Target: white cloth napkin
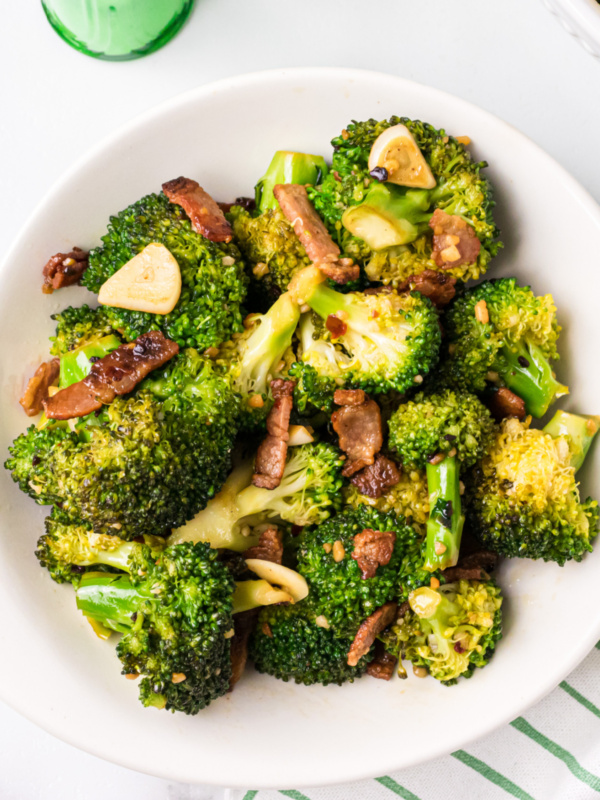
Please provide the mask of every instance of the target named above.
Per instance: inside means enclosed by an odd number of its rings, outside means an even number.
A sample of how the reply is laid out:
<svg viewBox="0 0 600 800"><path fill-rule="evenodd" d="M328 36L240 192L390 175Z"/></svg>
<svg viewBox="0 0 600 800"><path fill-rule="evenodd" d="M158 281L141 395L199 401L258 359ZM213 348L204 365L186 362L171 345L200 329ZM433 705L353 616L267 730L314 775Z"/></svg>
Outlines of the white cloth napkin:
<svg viewBox="0 0 600 800"><path fill-rule="evenodd" d="M586 800L600 795L600 641L582 664L545 699L510 724L476 743L445 757L394 774L356 783L323 788L267 790L229 790L229 800L280 800L285 797L295 800L393 800L394 796L409 800L504 800L511 796L520 800Z"/></svg>

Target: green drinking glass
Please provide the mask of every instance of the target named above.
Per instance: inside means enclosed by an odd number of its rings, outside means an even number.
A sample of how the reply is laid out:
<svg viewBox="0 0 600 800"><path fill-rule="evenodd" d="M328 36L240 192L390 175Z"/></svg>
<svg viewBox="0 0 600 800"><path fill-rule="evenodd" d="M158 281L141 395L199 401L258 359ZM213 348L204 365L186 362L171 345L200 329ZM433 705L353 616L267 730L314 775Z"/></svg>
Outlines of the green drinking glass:
<svg viewBox="0 0 600 800"><path fill-rule="evenodd" d="M51 25L66 42L76 49L90 56L102 59L116 61L135 59L155 51L168 42L183 26L193 8L194 0L42 0L42 6Z"/></svg>

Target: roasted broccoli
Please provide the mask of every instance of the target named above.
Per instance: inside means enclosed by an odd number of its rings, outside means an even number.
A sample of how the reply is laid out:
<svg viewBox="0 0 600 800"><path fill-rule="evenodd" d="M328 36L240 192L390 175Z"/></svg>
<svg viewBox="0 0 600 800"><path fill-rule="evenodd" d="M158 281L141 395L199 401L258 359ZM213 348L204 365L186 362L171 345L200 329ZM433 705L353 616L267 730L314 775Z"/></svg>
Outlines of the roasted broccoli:
<svg viewBox="0 0 600 800"><path fill-rule="evenodd" d="M202 543L187 543L167 548L159 553L144 546L137 552L131 574L87 573L82 576L76 595L78 607L85 616L108 628L124 633L117 646L117 653L123 665L122 673L128 676L143 676L140 685L140 699L143 705L194 714L228 691L231 672L230 633L233 629L232 600L234 581L227 568L217 560L219 554Z"/></svg>
<svg viewBox="0 0 600 800"><path fill-rule="evenodd" d="M458 677L470 678L476 667L484 667L489 661L502 634L501 591L493 581L481 582L460 580L456 583L445 584L436 590L429 587L422 587L411 593L409 600L410 609L403 619L383 634L381 638L389 652L398 657L411 661L415 667L425 667L431 676L446 685L456 684Z"/></svg>
<svg viewBox="0 0 600 800"><path fill-rule="evenodd" d="M443 322L447 355L441 366L441 379L458 389L480 392L489 384L504 384L525 401L527 413L541 418L554 400L566 394L569 390L555 379L550 362L558 357L556 345L560 330L556 318L556 309L551 295L536 296L529 287L520 287L514 278L504 278L483 283L457 297L445 313Z"/></svg>
<svg viewBox="0 0 600 800"><path fill-rule="evenodd" d="M255 537L248 535L252 527L269 519L279 519L301 526L318 523L324 520L341 506L341 497L343 457L335 446L324 443L316 443L289 448L283 476L279 486L274 489L259 488L251 484L252 465L249 461L234 469L219 494L189 523L173 533L170 541L175 543L181 541L207 541L214 547L242 551L255 544Z"/></svg>
<svg viewBox="0 0 600 800"><path fill-rule="evenodd" d="M163 193L145 197L110 219L107 233L102 239L103 245L91 251L89 258L89 266L81 282L92 291L98 293L102 285L121 267L151 243L162 243L175 258L181 271L182 287L180 297L173 311L165 316L105 306L106 316L113 327L122 331L125 339L132 340L151 329L158 329L182 347L194 347L201 351L218 345L242 329L242 315L240 307L245 298L247 282L241 257L237 247L232 244L215 244L194 231L187 216L180 206L171 203Z"/></svg>
<svg viewBox="0 0 600 800"><path fill-rule="evenodd" d="M401 470L400 481L380 497L374 498L360 493L356 486L352 485L345 487L343 491L345 505L355 508L361 505L372 507L384 513L394 512L398 515L404 516L406 520L422 538L424 538L430 509L426 475L424 470Z"/></svg>
<svg viewBox="0 0 600 800"><path fill-rule="evenodd" d="M482 247L475 262L444 271L462 280L477 277L486 271L489 262L501 245L497 240L498 232L492 214L494 204L490 183L480 174L486 163L473 161L465 146L456 139L426 123L395 116L383 121L352 122L341 134L332 140L334 151L332 169L321 185L308 191L317 210L344 253L363 263L370 279L393 285L400 285L408 278L427 269L440 271L432 257L432 232L427 224L435 208L440 208L448 214L460 216L474 229ZM370 151L377 137L389 127L401 124L407 127L432 171L437 184L434 189L404 189L372 177L368 165ZM388 236L383 237L379 246L370 245L346 228L342 219L346 213L356 217L359 205L381 214L381 223L377 225L378 231L388 233L391 227L402 230L401 244L388 245ZM349 227L356 229L355 221Z"/></svg>
<svg viewBox="0 0 600 800"><path fill-rule="evenodd" d="M50 422L40 429L33 425L13 443L6 466L21 489L42 505L58 505L66 522L91 524L95 533L109 534L131 539L151 531L158 534L183 524L194 516L220 488L230 468L231 452L237 429L238 405L227 379L217 374L211 361L188 348L143 381L132 394L119 397L100 411L76 422Z"/></svg>
<svg viewBox="0 0 600 800"><path fill-rule="evenodd" d="M592 551L592 540L597 535L599 515L598 502L589 498L581 502L572 459L581 464L582 449L579 444L580 425L576 415L569 415L571 419L569 430L575 431L571 437L563 427L555 436L554 423L550 423L550 431L530 429L528 421L520 422L514 417L504 421L487 455L473 473L472 483L468 487L468 520L485 546L498 553L511 557L538 558L563 564L568 560L580 561L586 551ZM597 418L583 418L592 436L598 430ZM572 456L570 446L574 441L576 445Z"/></svg>
<svg viewBox="0 0 600 800"><path fill-rule="evenodd" d="M426 569L444 569L455 565L458 559L464 519L461 502L460 474L483 456L491 443L494 426L490 413L474 395L446 390L429 394L419 393L414 399L399 406L389 420L389 447L397 453L404 467L421 469L426 468L429 495L430 515L427 524Z"/></svg>
<svg viewBox="0 0 600 800"><path fill-rule="evenodd" d="M315 621L315 615L308 600L295 605L281 605L265 608L260 613L256 630L250 642L249 654L259 672L268 674L285 681L293 680L298 684L310 685L315 683L340 685L363 675L372 656L370 652L362 657L357 666L352 667L347 664L347 658L354 636L339 637L330 629L324 628Z"/></svg>
<svg viewBox="0 0 600 800"><path fill-rule="evenodd" d="M309 267L296 275L290 286L290 294L300 303L306 303L324 322L317 328L312 321L304 322L301 332L301 351L299 360L315 369L319 377L330 379L332 389L340 386L362 388L372 393L383 393L393 390L404 392L420 383L437 361L441 335L436 312L430 301L418 293L405 293L369 294L358 292L343 294L333 289L323 282L322 273L315 267ZM317 397L314 401L317 406L322 405L323 385L317 383ZM304 380L302 386L308 400L313 400L308 394L309 384Z"/></svg>
<svg viewBox="0 0 600 800"><path fill-rule="evenodd" d="M365 505L354 508L348 508L320 525L303 531L299 549L298 570L308 582L312 607L317 615L324 617L332 629L341 635L353 634L361 622L379 607L389 601L406 599L411 590L430 581L431 574L422 569L423 559L419 534L405 520L392 512L385 514ZM356 545L355 537L366 530L394 533L393 549L388 563L378 566L373 577L363 578L361 569L353 555Z"/></svg>
<svg viewBox="0 0 600 800"><path fill-rule="evenodd" d="M87 305L79 307L69 307L51 317L57 322L55 337L51 337L51 354L61 357L70 351L115 333L109 318L109 311L103 307L92 308Z"/></svg>

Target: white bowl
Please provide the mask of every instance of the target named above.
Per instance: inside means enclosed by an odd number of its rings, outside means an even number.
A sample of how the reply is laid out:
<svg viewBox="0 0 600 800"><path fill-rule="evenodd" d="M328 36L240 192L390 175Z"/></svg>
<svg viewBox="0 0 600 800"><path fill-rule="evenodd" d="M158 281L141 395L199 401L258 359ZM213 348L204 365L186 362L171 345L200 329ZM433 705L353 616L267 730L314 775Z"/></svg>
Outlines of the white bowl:
<svg viewBox="0 0 600 800"><path fill-rule="evenodd" d="M600 58L600 4L595 0L543 0L544 4L559 20L566 31L575 37L586 50L595 57Z"/></svg>
<svg viewBox="0 0 600 800"><path fill-rule="evenodd" d="M233 692L193 718L145 709L138 703L136 685L124 680L112 646L99 641L74 606L72 590L53 584L32 555L45 512L19 492L2 469L0 541L3 656L0 660L0 693L7 702L48 731L85 750L131 768L180 781L251 787L323 785L379 775L453 751L512 719L552 689L582 659L600 637L599 553L563 567L518 559L503 566L498 577L506 593L505 636L490 666L451 689L431 679L383 682L366 677L352 685L305 688L249 672ZM249 193L277 148L298 149L330 155L329 140L351 120L399 114L424 119L457 135L470 135L476 156L490 160L505 248L489 274L515 274L539 292L554 292L564 327L560 376L574 387L566 406L587 413L599 411L600 374L596 367L600 317L597 306L600 288L597 242L600 237L600 209L576 182L533 143L494 116L450 95L391 76L335 69L305 69L263 73L226 80L180 96L127 126L72 169L37 208L1 268L0 335L4 345L1 376L4 401L0 435L2 453L27 422L17 402L26 377L47 351L47 337L54 329L48 314L87 297L83 288L66 289L49 297L40 292L41 267L50 254L76 244L87 248L97 243L110 215L179 174L197 178L221 201ZM589 490L600 461L598 448L583 484Z"/></svg>

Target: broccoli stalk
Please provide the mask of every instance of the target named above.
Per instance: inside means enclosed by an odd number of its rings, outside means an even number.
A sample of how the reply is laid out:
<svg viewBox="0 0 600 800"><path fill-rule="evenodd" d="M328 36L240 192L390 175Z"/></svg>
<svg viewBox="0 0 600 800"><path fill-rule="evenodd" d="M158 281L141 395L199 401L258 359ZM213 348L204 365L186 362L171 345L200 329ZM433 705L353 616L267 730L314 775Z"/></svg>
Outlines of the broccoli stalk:
<svg viewBox="0 0 600 800"><path fill-rule="evenodd" d="M544 428L544 432L550 434L553 438L566 437L568 441L571 454L571 465L577 473L584 462L592 442L600 427L600 417L591 415L578 415L559 410Z"/></svg>
<svg viewBox="0 0 600 800"><path fill-rule="evenodd" d="M261 212L279 207L273 193L274 186L278 184L308 184L315 185L321 183L328 171L326 163L323 157L309 154L286 151L277 151L274 156L265 174L257 183L255 189L255 197L257 209Z"/></svg>
<svg viewBox="0 0 600 800"><path fill-rule="evenodd" d="M493 368L509 389L525 401L527 412L537 418L543 417L552 402L568 393L568 387L558 382L554 376L551 366L537 345L524 339L520 341L515 347L504 346L499 353L499 357Z"/></svg>
<svg viewBox="0 0 600 800"><path fill-rule="evenodd" d="M270 518L278 518L300 526L320 523L341 506L340 490L342 485L341 470L343 462L339 451L331 445L322 443L304 445L290 449L280 486L272 490L257 487L251 484L252 464L248 462L236 468L229 477L223 488L194 519L172 534L169 543L176 543L184 541L207 541L215 548L225 548L240 552L257 543L257 536L244 535L250 525L257 525Z"/></svg>
<svg viewBox="0 0 600 800"><path fill-rule="evenodd" d="M120 346L122 342L117 336L111 334L92 341L62 355L60 359L60 373L59 384L60 388L64 388L82 380L89 374L94 360L102 358Z"/></svg>
<svg viewBox="0 0 600 800"><path fill-rule="evenodd" d="M462 512L460 492L459 467L456 457L446 456L441 462L434 464L428 463L426 468L430 507L430 514L427 524L426 547L424 568L433 571L457 565L463 528L465 518Z"/></svg>

